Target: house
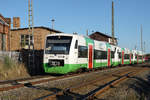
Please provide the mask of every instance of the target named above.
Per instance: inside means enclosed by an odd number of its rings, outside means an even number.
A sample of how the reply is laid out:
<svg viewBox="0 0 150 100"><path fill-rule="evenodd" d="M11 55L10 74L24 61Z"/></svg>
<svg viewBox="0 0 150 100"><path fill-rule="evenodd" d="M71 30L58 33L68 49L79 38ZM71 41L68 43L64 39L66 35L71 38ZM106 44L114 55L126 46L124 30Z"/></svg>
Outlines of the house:
<svg viewBox="0 0 150 100"><path fill-rule="evenodd" d="M10 18L6 18L0 14L0 51L7 51L11 48L9 48L10 46L9 42L10 44L10 40L9 35L11 34L9 34L11 26L11 19Z"/></svg>
<svg viewBox="0 0 150 100"><path fill-rule="evenodd" d="M103 41L107 42L111 44L116 45L118 44L117 39L118 38L114 38L114 44L113 44L112 37L103 33L99 32L95 32L90 35L89 36L90 38L94 40Z"/></svg>
<svg viewBox="0 0 150 100"><path fill-rule="evenodd" d="M34 36L34 39L34 49L37 50L43 50L45 46L44 47L45 39L46 35L56 33L61 33L63 32L53 29L46 27L40 26L38 27L34 27L34 35L33 37L30 32L30 35L29 33L29 29L27 28L17 28L11 29L11 49L9 50L13 51L17 51L20 50L24 48L25 49L29 49L29 42L31 46L30 46L32 50L32 40ZM30 42L29 40L30 37Z"/></svg>

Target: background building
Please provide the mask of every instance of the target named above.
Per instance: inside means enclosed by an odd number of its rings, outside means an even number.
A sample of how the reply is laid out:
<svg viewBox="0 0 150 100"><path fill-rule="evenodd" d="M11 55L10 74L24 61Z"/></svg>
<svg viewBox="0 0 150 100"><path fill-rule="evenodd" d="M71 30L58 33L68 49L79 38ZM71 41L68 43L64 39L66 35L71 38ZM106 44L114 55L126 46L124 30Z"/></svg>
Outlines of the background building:
<svg viewBox="0 0 150 100"><path fill-rule="evenodd" d="M32 45L33 44L32 42L33 36L32 38L31 31L29 35L29 29L27 28L20 28L21 23L20 22L20 18L18 17L13 17L13 23L12 21L13 27L13 29L11 29L11 18L7 18L3 17L0 13L0 51L16 51L20 50L24 48L25 49L29 49L29 43L31 44L31 50L33 46ZM47 27L39 26L41 27L34 27L34 49L36 50L40 50L44 49L44 44L46 35L54 33L60 33L62 32L54 29L51 29Z"/></svg>
<svg viewBox="0 0 150 100"><path fill-rule="evenodd" d="M11 48L9 48L10 46L9 42L10 44L10 40L9 35L11 34L9 34L11 26L11 20L12 19L8 18L3 17L0 13L0 51L7 51Z"/></svg>
<svg viewBox="0 0 150 100"><path fill-rule="evenodd" d="M103 33L99 32L95 32L90 35L89 36L90 38L95 40L109 42L107 43L113 44L112 39L112 37ZM114 44L117 45L118 45L117 38L114 38Z"/></svg>
<svg viewBox="0 0 150 100"><path fill-rule="evenodd" d="M14 28L16 29L11 29L11 48L10 50L12 51L21 50L22 48L27 49L29 48L29 35L30 37L30 44L32 44L32 42L31 42L33 38L32 39L32 35L29 34L29 32L28 28ZM49 29L51 28L40 26L42 27L34 27L34 49L36 50L40 50L44 49L44 47L45 39L46 35L54 33L61 33L61 31L56 30L52 29ZM32 49L32 46L31 47Z"/></svg>

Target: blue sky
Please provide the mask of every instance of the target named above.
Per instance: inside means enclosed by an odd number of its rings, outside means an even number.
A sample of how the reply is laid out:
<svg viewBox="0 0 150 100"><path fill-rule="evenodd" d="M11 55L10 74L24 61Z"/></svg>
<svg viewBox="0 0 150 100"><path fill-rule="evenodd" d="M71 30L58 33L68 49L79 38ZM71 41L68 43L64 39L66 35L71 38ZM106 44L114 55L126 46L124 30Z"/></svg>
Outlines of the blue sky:
<svg viewBox="0 0 150 100"><path fill-rule="evenodd" d="M51 27L51 19L55 19L55 23L54 28L61 31L68 33L71 33L76 32L80 34L86 34L86 30L88 29L90 34L93 31L99 31L111 35L111 4L112 0L33 0L34 4L34 25L37 26L42 26ZM132 49L137 45L137 48L140 49L140 31L141 23L143 26L143 40L145 41L146 45L146 52L149 53L150 51L150 33L150 5L150 0L114 0L115 10L115 35L119 40L119 46L124 47L126 47ZM20 17L21 19L21 27L27 27L28 25L28 0L1 0L0 12L3 16L12 18L13 16Z"/></svg>

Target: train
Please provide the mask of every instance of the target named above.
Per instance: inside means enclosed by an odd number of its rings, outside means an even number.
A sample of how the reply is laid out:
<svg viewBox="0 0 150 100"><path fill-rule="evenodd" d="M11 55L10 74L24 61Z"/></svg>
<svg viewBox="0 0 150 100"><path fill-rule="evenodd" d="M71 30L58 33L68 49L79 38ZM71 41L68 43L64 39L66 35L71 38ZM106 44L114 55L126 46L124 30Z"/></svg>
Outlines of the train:
<svg viewBox="0 0 150 100"><path fill-rule="evenodd" d="M120 65L136 64L143 63L144 61L143 51L134 50L130 50L127 48L122 48L118 46L112 45L108 43L107 42L94 40L86 36L75 34L59 33L57 34L51 34L46 36L45 43L44 55L43 60L43 64L44 70L46 73L57 74L69 74L67 73L75 72L82 69L83 70L91 70L100 68L111 67L116 67Z"/></svg>

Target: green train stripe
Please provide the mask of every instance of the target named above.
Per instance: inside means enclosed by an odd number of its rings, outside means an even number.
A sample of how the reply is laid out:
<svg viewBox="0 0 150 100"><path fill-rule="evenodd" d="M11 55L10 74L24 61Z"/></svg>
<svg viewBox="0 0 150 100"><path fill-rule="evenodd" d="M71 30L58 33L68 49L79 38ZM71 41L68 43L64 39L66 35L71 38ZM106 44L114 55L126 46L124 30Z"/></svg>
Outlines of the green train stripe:
<svg viewBox="0 0 150 100"><path fill-rule="evenodd" d="M66 74L70 72L74 72L78 70L78 69L85 68L87 69L87 63L85 64L66 64L63 66L51 67L50 68L46 62L44 65L44 69L46 73L53 73L62 74ZM94 68L109 67L107 65L107 61L103 62L96 62L96 60L94 60L93 64L93 68ZM116 66L122 63L118 61L119 62L112 62L111 66L112 64L112 66ZM124 64L130 64L130 61L124 61ZM131 60L132 64L137 63L137 61L132 61ZM139 61L138 62L138 63L142 63L142 60L141 60Z"/></svg>
<svg viewBox="0 0 150 100"><path fill-rule="evenodd" d="M45 72L52 73L65 74L71 72L73 72L81 68L87 68L87 64L66 64L63 66L51 67L50 68L46 62L44 65L44 68Z"/></svg>
<svg viewBox="0 0 150 100"><path fill-rule="evenodd" d="M86 46L88 46L88 43L94 44L94 41L92 39L85 37L86 42Z"/></svg>

